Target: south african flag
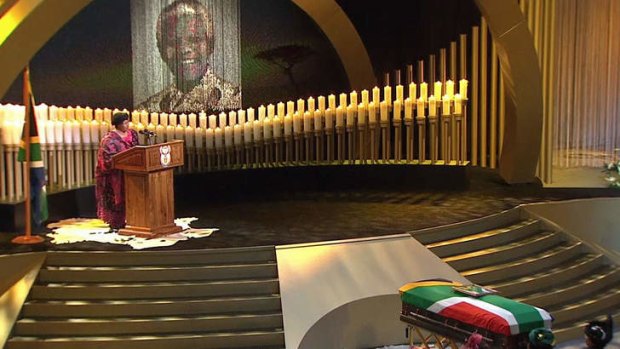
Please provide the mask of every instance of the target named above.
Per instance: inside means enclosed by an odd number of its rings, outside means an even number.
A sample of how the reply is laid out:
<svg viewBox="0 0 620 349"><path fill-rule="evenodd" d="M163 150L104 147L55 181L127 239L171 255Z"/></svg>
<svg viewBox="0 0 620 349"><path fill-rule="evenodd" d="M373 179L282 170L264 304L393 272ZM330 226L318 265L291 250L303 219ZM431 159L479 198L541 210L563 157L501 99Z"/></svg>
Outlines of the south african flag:
<svg viewBox="0 0 620 349"><path fill-rule="evenodd" d="M548 312L542 309L497 295L487 295L476 298L469 296L454 290L452 286L462 286L458 283L441 281L423 281L406 284L399 289L402 302L427 311L480 328L483 328L495 333L507 336L528 333L533 329L542 327L550 329L552 318Z"/></svg>

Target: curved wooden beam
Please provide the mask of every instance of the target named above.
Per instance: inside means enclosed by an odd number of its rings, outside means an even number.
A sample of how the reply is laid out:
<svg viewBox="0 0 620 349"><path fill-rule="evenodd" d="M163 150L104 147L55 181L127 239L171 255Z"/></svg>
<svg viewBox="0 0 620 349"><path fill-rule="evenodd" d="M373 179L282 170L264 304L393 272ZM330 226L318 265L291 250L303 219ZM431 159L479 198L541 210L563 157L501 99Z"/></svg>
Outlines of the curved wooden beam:
<svg viewBox="0 0 620 349"><path fill-rule="evenodd" d="M20 0L8 9L0 19L0 67L2 67L2 74L0 74L0 96L4 96L15 79L36 53L65 23L93 0L73 0L69 1L57 0Z"/></svg>
<svg viewBox="0 0 620 349"><path fill-rule="evenodd" d="M499 173L506 182L511 184L533 182L536 177L536 172L542 137L543 106L542 99L542 79L537 54L535 50L533 38L528 28L527 23L516 2L511 0L476 0L476 4L487 21L495 42L500 61L505 90L506 110L504 132L504 139L500 160Z"/></svg>
<svg viewBox="0 0 620 349"><path fill-rule="evenodd" d="M371 88L377 84L372 64L367 51L359 35L354 26L346 14L335 0L293 0L294 3L310 16L321 29L335 49L344 67L350 83L351 89L356 90Z"/></svg>

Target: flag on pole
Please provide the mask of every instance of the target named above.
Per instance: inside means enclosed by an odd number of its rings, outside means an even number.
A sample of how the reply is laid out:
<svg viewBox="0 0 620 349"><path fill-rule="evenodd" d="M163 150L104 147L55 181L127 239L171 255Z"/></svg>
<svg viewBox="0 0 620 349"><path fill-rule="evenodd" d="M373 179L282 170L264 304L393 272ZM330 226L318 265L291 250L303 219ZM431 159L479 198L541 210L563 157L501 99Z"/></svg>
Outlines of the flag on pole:
<svg viewBox="0 0 620 349"><path fill-rule="evenodd" d="M28 74L24 79L24 92L25 120L23 132L18 155L18 162L26 162L26 137L30 137L30 175L32 211L33 222L39 227L48 217L48 212L45 183L46 185L45 168L42 159L41 147L38 134L37 121L35 115L35 102L30 83L28 68L24 74Z"/></svg>

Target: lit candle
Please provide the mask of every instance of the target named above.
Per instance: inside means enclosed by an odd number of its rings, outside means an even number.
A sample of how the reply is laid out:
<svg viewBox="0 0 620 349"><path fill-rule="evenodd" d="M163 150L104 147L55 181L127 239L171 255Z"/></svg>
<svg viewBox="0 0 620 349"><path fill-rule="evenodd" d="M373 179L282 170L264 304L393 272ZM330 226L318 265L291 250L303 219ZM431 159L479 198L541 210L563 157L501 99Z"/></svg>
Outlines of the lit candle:
<svg viewBox="0 0 620 349"><path fill-rule="evenodd" d="M342 127L344 126L344 122L345 110L343 106L338 106L336 110L336 127Z"/></svg>
<svg viewBox="0 0 620 349"><path fill-rule="evenodd" d="M380 90L376 85L372 90L373 100L372 100L376 108L380 103Z"/></svg>
<svg viewBox="0 0 620 349"><path fill-rule="evenodd" d="M417 117L424 117L425 115L425 102L423 98L421 96L417 101Z"/></svg>
<svg viewBox="0 0 620 349"><path fill-rule="evenodd" d="M217 127L214 132L215 149L219 149L223 148L223 133L221 128Z"/></svg>
<svg viewBox="0 0 620 349"><path fill-rule="evenodd" d="M100 138L107 134L109 132L110 124L104 120L100 125ZM58 143L58 138L56 138L56 139Z"/></svg>
<svg viewBox="0 0 620 349"><path fill-rule="evenodd" d="M385 86L384 89L384 99L387 103L388 107L392 105L392 91L391 86Z"/></svg>
<svg viewBox="0 0 620 349"><path fill-rule="evenodd" d="M370 102L368 106L368 119L369 123L373 124L377 122L376 109L374 101L372 102Z"/></svg>
<svg viewBox="0 0 620 349"><path fill-rule="evenodd" d="M452 80L448 80L447 82L446 80L446 95L447 95L451 98L453 97L454 93L454 83Z"/></svg>
<svg viewBox="0 0 620 349"><path fill-rule="evenodd" d="M185 138L186 146L189 147L194 147L195 145L194 138L195 128L192 127L188 125L189 126L185 127Z"/></svg>
<svg viewBox="0 0 620 349"><path fill-rule="evenodd" d="M265 106L261 105L258 109L258 121L262 122L264 119L266 115L266 110Z"/></svg>
<svg viewBox="0 0 620 349"><path fill-rule="evenodd" d="M369 102L369 91L365 89L361 91L361 103L364 104L364 105L366 108Z"/></svg>
<svg viewBox="0 0 620 349"><path fill-rule="evenodd" d="M165 130L165 126L158 124L155 129L156 133L159 137L157 140L157 143L162 143L164 140Z"/></svg>
<svg viewBox="0 0 620 349"><path fill-rule="evenodd" d="M140 113L140 122L143 124L148 124L148 112L144 110L143 109Z"/></svg>
<svg viewBox="0 0 620 349"><path fill-rule="evenodd" d="M208 120L205 112L200 112L199 115L199 124L200 128L205 129L207 128L207 124Z"/></svg>
<svg viewBox="0 0 620 349"><path fill-rule="evenodd" d="M358 104L357 115L358 124L361 125L365 125L366 123L366 116L367 106L363 101L363 96L362 98L362 103Z"/></svg>
<svg viewBox="0 0 620 349"><path fill-rule="evenodd" d="M339 96L339 107L346 108L347 104L347 94L345 93L341 93Z"/></svg>
<svg viewBox="0 0 620 349"><path fill-rule="evenodd" d="M245 124L246 120L246 111L241 109L237 111L238 120L238 124L242 125L243 126Z"/></svg>
<svg viewBox="0 0 620 349"><path fill-rule="evenodd" d="M286 115L285 110L285 104L281 102L280 102L278 103L277 104L277 113L278 117L282 118Z"/></svg>
<svg viewBox="0 0 620 349"><path fill-rule="evenodd" d="M92 143L94 144L98 144L99 142L100 127L100 123L99 121L95 119L90 122L90 138Z"/></svg>
<svg viewBox="0 0 620 349"><path fill-rule="evenodd" d="M394 120L401 120L401 116L402 106L401 101L397 99L397 100L394 101L393 108L393 116Z"/></svg>
<svg viewBox="0 0 620 349"><path fill-rule="evenodd" d="M313 97L309 97L307 101L308 111L312 114L314 113L315 107L315 99Z"/></svg>
<svg viewBox="0 0 620 349"><path fill-rule="evenodd" d="M266 117L263 122L263 136L265 140L270 140L272 137L272 130L273 132L272 126L272 122L270 117Z"/></svg>
<svg viewBox="0 0 620 349"><path fill-rule="evenodd" d="M184 138L185 133L185 129L181 124L177 124L175 128L175 133L174 138L178 140L183 140Z"/></svg>
<svg viewBox="0 0 620 349"><path fill-rule="evenodd" d="M67 120L71 120L71 121L75 120L75 109L73 107L69 106L66 109L66 114Z"/></svg>
<svg viewBox="0 0 620 349"><path fill-rule="evenodd" d="M314 129L317 130L322 130L322 122L321 111L319 110L315 110L314 113Z"/></svg>
<svg viewBox="0 0 620 349"><path fill-rule="evenodd" d="M89 107L85 107L84 110L84 116L86 121L92 121L93 119L93 109ZM48 119L49 121L49 118Z"/></svg>
<svg viewBox="0 0 620 349"><path fill-rule="evenodd" d="M324 113L324 112L326 108L326 100L324 96L320 96L317 98L318 104L318 110L322 112L320 113Z"/></svg>
<svg viewBox="0 0 620 349"><path fill-rule="evenodd" d="M267 109L267 117L272 118L275 116L275 106L272 104L268 104Z"/></svg>
<svg viewBox="0 0 620 349"><path fill-rule="evenodd" d="M400 101L401 105L404 103L404 87L400 84L396 86L396 100Z"/></svg>
<svg viewBox="0 0 620 349"><path fill-rule="evenodd" d="M329 95L328 96L328 108L332 110L332 111L335 110L336 106L336 99L335 95L331 94Z"/></svg>
<svg viewBox="0 0 620 349"><path fill-rule="evenodd" d="M177 119L178 121L177 115L175 113L171 113L170 115L169 113L169 125L173 126L177 126L178 124Z"/></svg>
<svg viewBox="0 0 620 349"><path fill-rule="evenodd" d="M380 101L380 118L381 122L387 122L388 120L388 105L386 101L382 101L381 103Z"/></svg>
<svg viewBox="0 0 620 349"><path fill-rule="evenodd" d="M54 131L54 126L55 122L50 120L51 121L49 121L45 123L45 127L46 139L49 144L56 144L56 141ZM5 134L3 134L3 144L6 144ZM97 131L98 133L98 129L97 127Z"/></svg>
<svg viewBox="0 0 620 349"><path fill-rule="evenodd" d="M412 99L408 97L409 98L405 99L405 104L404 102L405 109L404 107L405 113L404 111L405 117L404 115L405 120L412 120L413 115L412 114L413 108Z"/></svg>
<svg viewBox="0 0 620 349"><path fill-rule="evenodd" d="M53 105L49 107L49 120L54 121L56 121L58 118L58 107L54 105ZM103 113L101 109L97 108L95 111L95 114L96 118L98 113L99 115L99 121L101 120ZM96 112L98 111L99 113Z"/></svg>
<svg viewBox="0 0 620 349"><path fill-rule="evenodd" d="M234 111L230 111L228 114L228 125L234 127L235 124L236 126L237 120L237 113Z"/></svg>
<svg viewBox="0 0 620 349"><path fill-rule="evenodd" d="M280 138L282 135L282 129L281 131L282 125L282 121L284 118L285 117L276 116L273 120L272 124L273 128L273 134L274 138Z"/></svg>
<svg viewBox="0 0 620 349"><path fill-rule="evenodd" d="M196 148L200 149L204 147L204 140L205 128L207 127L200 127L194 129L195 144Z"/></svg>
<svg viewBox="0 0 620 349"><path fill-rule="evenodd" d="M103 121L103 110L99 108L95 109L95 120L99 121L99 122ZM54 106L53 105L50 109L50 114L51 120L57 120L57 108ZM54 108L55 113L52 113L52 108Z"/></svg>
<svg viewBox="0 0 620 349"><path fill-rule="evenodd" d="M244 125L244 142L246 143L250 143L253 141L252 136L253 130L250 122L246 122Z"/></svg>
<svg viewBox="0 0 620 349"><path fill-rule="evenodd" d="M263 132L262 128L262 122L258 120L255 120L253 123L253 135L254 141L258 141L262 140L262 136Z"/></svg>
<svg viewBox="0 0 620 349"><path fill-rule="evenodd" d="M104 120L107 124L111 124L112 111L108 108L107 107L103 109L103 122Z"/></svg>
<svg viewBox="0 0 620 349"><path fill-rule="evenodd" d="M301 133L302 131L302 116L298 113L300 112L295 112L293 115L293 130L295 134Z"/></svg>
<svg viewBox="0 0 620 349"><path fill-rule="evenodd" d="M351 104L352 105L347 106L346 113L347 120L346 118L347 127L348 126L354 126L355 124L355 120L356 112L355 114L356 108L357 107L355 104L355 106Z"/></svg>
<svg viewBox="0 0 620 349"><path fill-rule="evenodd" d="M287 101L286 106L286 114L292 116L294 114L295 110L295 103L292 101Z"/></svg>
<svg viewBox="0 0 620 349"><path fill-rule="evenodd" d="M442 115L450 115L450 106L451 98L447 95L446 94L443 98Z"/></svg>
<svg viewBox="0 0 620 349"><path fill-rule="evenodd" d="M305 111L305 101L302 99L298 99L297 104L297 113L299 113L300 117L303 117L303 115Z"/></svg>
<svg viewBox="0 0 620 349"><path fill-rule="evenodd" d="M72 123L69 121L63 123L63 137L64 143L68 144L72 144L73 142L73 136Z"/></svg>
<svg viewBox="0 0 620 349"><path fill-rule="evenodd" d="M209 128L215 130L216 127L217 129L217 116L212 114L213 115L209 115L208 120L209 118Z"/></svg>
<svg viewBox="0 0 620 349"><path fill-rule="evenodd" d="M188 119L186 114L183 113L179 115L179 122L182 127L187 127L188 123Z"/></svg>
<svg viewBox="0 0 620 349"><path fill-rule="evenodd" d="M355 110L357 107L358 101L357 96L358 98L357 93L356 91L352 91L349 95L350 103L350 105L353 105Z"/></svg>
<svg viewBox="0 0 620 349"><path fill-rule="evenodd" d="M75 110L75 116L76 120L81 122L82 121L84 120L84 112L82 107L78 106L77 106Z"/></svg>
<svg viewBox="0 0 620 349"><path fill-rule="evenodd" d="M284 135L286 136L290 136L292 133L292 118L290 114L289 114L285 116L284 121Z"/></svg>
<svg viewBox="0 0 620 349"><path fill-rule="evenodd" d="M193 128L196 128L196 114L192 113L191 112L188 116L189 122L189 126Z"/></svg>
<svg viewBox="0 0 620 349"><path fill-rule="evenodd" d="M434 117L437 115L436 110L436 102L437 100L434 95L428 98L430 99L428 100L429 104L429 117Z"/></svg>
<svg viewBox="0 0 620 349"><path fill-rule="evenodd" d="M85 144L90 144L91 142L90 124L89 122L85 120L81 122L81 127L82 143ZM43 141L40 143L44 143Z"/></svg>
<svg viewBox="0 0 620 349"><path fill-rule="evenodd" d="M467 100L468 98L467 93L468 85L468 81L465 79L461 79L459 83L459 93L463 99Z"/></svg>
<svg viewBox="0 0 620 349"><path fill-rule="evenodd" d="M56 120L65 121L66 119L66 113L67 113L65 108L60 107L59 109L58 107L58 114L57 112L58 119Z"/></svg>
<svg viewBox="0 0 620 349"><path fill-rule="evenodd" d="M135 124L137 124L139 122L140 116L140 112L136 110L133 110L131 114L131 119L130 121Z"/></svg>
<svg viewBox="0 0 620 349"><path fill-rule="evenodd" d="M253 123L255 120L255 112L253 108L248 108L247 111L246 116L247 114L247 121L251 123Z"/></svg>
<svg viewBox="0 0 620 349"><path fill-rule="evenodd" d="M205 132L205 141L206 149L211 150L209 149L214 149L214 129L210 128L207 128Z"/></svg>
<svg viewBox="0 0 620 349"><path fill-rule="evenodd" d="M166 141L169 141L167 142L174 140L175 128L175 127L171 125L167 125L169 126L166 126Z"/></svg>
<svg viewBox="0 0 620 349"><path fill-rule="evenodd" d="M329 108L325 110L325 129L329 130L333 128L333 114L332 109Z"/></svg>
<svg viewBox="0 0 620 349"><path fill-rule="evenodd" d="M454 114L457 115L461 115L462 113L462 98L460 94L456 94L455 96L454 94Z"/></svg>
<svg viewBox="0 0 620 349"><path fill-rule="evenodd" d="M237 146L241 146L243 143L242 136L243 138L243 128L240 124L236 124L233 128L234 140L234 144Z"/></svg>
<svg viewBox="0 0 620 349"><path fill-rule="evenodd" d="M309 111L305 111L303 119L304 119L304 131L306 134L311 132L312 131L312 127L314 120L313 113L312 115Z"/></svg>
<svg viewBox="0 0 620 349"><path fill-rule="evenodd" d="M159 123L159 114L155 112L154 112L150 114L150 122L155 125L158 125Z"/></svg>
<svg viewBox="0 0 620 349"><path fill-rule="evenodd" d="M167 127L169 124L169 117L167 113L161 113L160 116L160 124L165 127Z"/></svg>
<svg viewBox="0 0 620 349"><path fill-rule="evenodd" d="M227 123L227 117L226 113L222 112L218 115L219 124L218 122L218 127L222 129L224 129Z"/></svg>
<svg viewBox="0 0 620 349"><path fill-rule="evenodd" d="M436 99L440 99L443 94L442 93L442 84L440 81L436 81L434 84L434 91L433 95L434 95Z"/></svg>
<svg viewBox="0 0 620 349"><path fill-rule="evenodd" d="M428 86L426 82L424 82L420 84L420 98L421 98L425 101L427 100L428 96Z"/></svg>
<svg viewBox="0 0 620 349"><path fill-rule="evenodd" d="M234 143L233 142L233 128L232 130L231 126L226 126L224 129L225 147L228 148L233 147Z"/></svg>

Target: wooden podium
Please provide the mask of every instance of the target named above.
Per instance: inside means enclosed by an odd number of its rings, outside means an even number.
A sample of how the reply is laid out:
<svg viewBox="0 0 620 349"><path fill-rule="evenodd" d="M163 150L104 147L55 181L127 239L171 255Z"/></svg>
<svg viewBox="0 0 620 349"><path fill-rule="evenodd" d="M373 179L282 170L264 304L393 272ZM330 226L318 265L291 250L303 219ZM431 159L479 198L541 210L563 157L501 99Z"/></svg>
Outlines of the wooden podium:
<svg viewBox="0 0 620 349"><path fill-rule="evenodd" d="M126 151L114 155L112 159L114 168L124 172L125 192L126 216L127 226L120 230L118 234L151 238L164 235L180 232L182 229L174 224L174 203L173 168L184 165L184 148L182 139L170 142L145 146L137 146Z"/></svg>

